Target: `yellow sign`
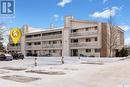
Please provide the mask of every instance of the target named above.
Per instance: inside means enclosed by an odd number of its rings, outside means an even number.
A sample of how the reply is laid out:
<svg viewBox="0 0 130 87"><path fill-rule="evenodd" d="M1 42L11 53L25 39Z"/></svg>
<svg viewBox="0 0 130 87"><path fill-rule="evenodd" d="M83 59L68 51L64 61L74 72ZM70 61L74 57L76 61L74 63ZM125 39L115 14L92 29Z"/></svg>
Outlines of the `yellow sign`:
<svg viewBox="0 0 130 87"><path fill-rule="evenodd" d="M10 32L10 36L14 44L17 44L19 41L22 35L22 33L20 29L18 28L12 28Z"/></svg>

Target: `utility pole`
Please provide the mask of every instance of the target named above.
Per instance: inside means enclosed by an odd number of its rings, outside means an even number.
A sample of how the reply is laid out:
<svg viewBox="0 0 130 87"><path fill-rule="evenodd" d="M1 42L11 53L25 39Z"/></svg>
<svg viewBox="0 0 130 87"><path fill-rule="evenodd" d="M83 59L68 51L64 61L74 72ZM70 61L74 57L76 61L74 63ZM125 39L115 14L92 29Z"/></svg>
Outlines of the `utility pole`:
<svg viewBox="0 0 130 87"><path fill-rule="evenodd" d="M112 9L110 7L110 18L109 19L110 31L109 38L110 36L110 42L109 46L110 52L110 57L112 57L112 45L111 47L112 43L112 25L113 27L112 22Z"/></svg>

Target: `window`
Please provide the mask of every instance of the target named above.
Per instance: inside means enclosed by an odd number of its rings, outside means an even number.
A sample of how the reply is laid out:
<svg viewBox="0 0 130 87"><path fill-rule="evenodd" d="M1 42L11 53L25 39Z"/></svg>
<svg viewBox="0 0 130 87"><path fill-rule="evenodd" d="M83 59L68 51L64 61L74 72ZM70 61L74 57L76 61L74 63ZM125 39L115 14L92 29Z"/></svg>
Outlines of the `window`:
<svg viewBox="0 0 130 87"><path fill-rule="evenodd" d="M77 30L73 30L73 32L77 32Z"/></svg>
<svg viewBox="0 0 130 87"><path fill-rule="evenodd" d="M77 43L78 41L78 39L71 39L71 43Z"/></svg>
<svg viewBox="0 0 130 87"><path fill-rule="evenodd" d="M71 43L77 43L78 41L78 39L73 39L72 38Z"/></svg>
<svg viewBox="0 0 130 87"><path fill-rule="evenodd" d="M16 43L15 46L18 46L18 43Z"/></svg>
<svg viewBox="0 0 130 87"><path fill-rule="evenodd" d="M30 50L27 52L31 53L33 51Z"/></svg>
<svg viewBox="0 0 130 87"><path fill-rule="evenodd" d="M58 34L62 34L62 31L55 31L57 32L52 32L46 33L42 33L42 36L54 35Z"/></svg>
<svg viewBox="0 0 130 87"><path fill-rule="evenodd" d="M28 43L29 46L33 45L31 44L33 43Z"/></svg>
<svg viewBox="0 0 130 87"><path fill-rule="evenodd" d="M86 49L86 52L91 52L91 49Z"/></svg>
<svg viewBox="0 0 130 87"><path fill-rule="evenodd" d="M35 51L34 49L34 53L37 53L36 49Z"/></svg>
<svg viewBox="0 0 130 87"><path fill-rule="evenodd" d="M101 52L100 51L100 49L95 49L95 53Z"/></svg>
<svg viewBox="0 0 130 87"><path fill-rule="evenodd" d="M91 42L91 38L86 38L86 42Z"/></svg>
<svg viewBox="0 0 130 87"><path fill-rule="evenodd" d="M54 41L53 40L53 44L56 44L58 42Z"/></svg>
<svg viewBox="0 0 130 87"><path fill-rule="evenodd" d="M51 41L49 41L49 44L51 44Z"/></svg>
<svg viewBox="0 0 130 87"><path fill-rule="evenodd" d="M51 53L51 50L49 50L49 53Z"/></svg>
<svg viewBox="0 0 130 87"><path fill-rule="evenodd" d="M40 42L36 43L39 45L42 43Z"/></svg>
<svg viewBox="0 0 130 87"><path fill-rule="evenodd" d="M53 50L53 53L56 53L56 50Z"/></svg>
<svg viewBox="0 0 130 87"><path fill-rule="evenodd" d="M89 29L89 28L85 28L87 32Z"/></svg>
<svg viewBox="0 0 130 87"><path fill-rule="evenodd" d="M18 44L10 44L10 46L20 46L20 43L16 43Z"/></svg>
<svg viewBox="0 0 130 87"><path fill-rule="evenodd" d="M96 31L98 27L96 26L94 28Z"/></svg>
<svg viewBox="0 0 130 87"><path fill-rule="evenodd" d="M42 35L41 34L35 34L34 37L38 37Z"/></svg>
<svg viewBox="0 0 130 87"><path fill-rule="evenodd" d="M74 42L78 42L78 39L74 39Z"/></svg>
<svg viewBox="0 0 130 87"><path fill-rule="evenodd" d="M62 44L62 41L59 42Z"/></svg>
<svg viewBox="0 0 130 87"><path fill-rule="evenodd" d="M40 45L42 43L40 42L35 42L34 45Z"/></svg>
<svg viewBox="0 0 130 87"><path fill-rule="evenodd" d="M31 35L27 35L26 38L31 38L33 36Z"/></svg>
<svg viewBox="0 0 130 87"><path fill-rule="evenodd" d="M95 41L99 40L97 39L99 38L95 37Z"/></svg>

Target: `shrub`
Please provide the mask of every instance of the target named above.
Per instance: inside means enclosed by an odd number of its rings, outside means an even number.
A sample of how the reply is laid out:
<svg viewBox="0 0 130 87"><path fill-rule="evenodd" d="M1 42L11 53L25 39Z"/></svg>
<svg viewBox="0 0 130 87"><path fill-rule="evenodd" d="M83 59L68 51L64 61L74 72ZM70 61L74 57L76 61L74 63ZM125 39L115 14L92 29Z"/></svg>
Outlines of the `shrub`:
<svg viewBox="0 0 130 87"><path fill-rule="evenodd" d="M124 48L120 49L122 50L116 52L116 57L124 57L128 56L128 50Z"/></svg>

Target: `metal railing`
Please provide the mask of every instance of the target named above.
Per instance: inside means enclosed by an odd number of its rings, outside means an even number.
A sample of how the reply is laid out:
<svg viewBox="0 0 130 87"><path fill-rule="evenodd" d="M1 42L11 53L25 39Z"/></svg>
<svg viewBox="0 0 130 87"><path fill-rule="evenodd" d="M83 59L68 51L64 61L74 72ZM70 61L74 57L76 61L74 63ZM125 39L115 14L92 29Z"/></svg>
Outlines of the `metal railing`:
<svg viewBox="0 0 130 87"><path fill-rule="evenodd" d="M32 37L30 38L25 38L25 41L31 41L38 40L42 40L42 37Z"/></svg>
<svg viewBox="0 0 130 87"><path fill-rule="evenodd" d="M44 45L41 47L46 48L61 48L62 46L62 44L46 44L48 45Z"/></svg>
<svg viewBox="0 0 130 87"><path fill-rule="evenodd" d="M89 31L81 32L71 33L70 36L73 37L78 36L82 36L93 35L98 34L98 30L93 30Z"/></svg>
<svg viewBox="0 0 130 87"><path fill-rule="evenodd" d="M42 49L42 45L32 45L30 46L25 46L25 49L31 49L29 50L35 49L33 50Z"/></svg>
<svg viewBox="0 0 130 87"><path fill-rule="evenodd" d="M97 46L97 42L87 42L85 43L72 43L71 42L70 47L86 47Z"/></svg>
<svg viewBox="0 0 130 87"><path fill-rule="evenodd" d="M62 34L58 34L56 35L52 35L42 36L43 41L45 39L53 39L62 38Z"/></svg>
<svg viewBox="0 0 130 87"><path fill-rule="evenodd" d="M11 46L10 45L9 50L20 50L22 48L19 46Z"/></svg>

